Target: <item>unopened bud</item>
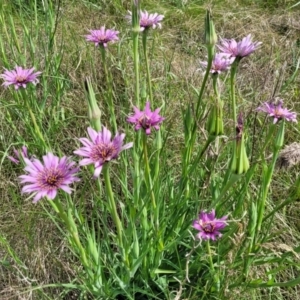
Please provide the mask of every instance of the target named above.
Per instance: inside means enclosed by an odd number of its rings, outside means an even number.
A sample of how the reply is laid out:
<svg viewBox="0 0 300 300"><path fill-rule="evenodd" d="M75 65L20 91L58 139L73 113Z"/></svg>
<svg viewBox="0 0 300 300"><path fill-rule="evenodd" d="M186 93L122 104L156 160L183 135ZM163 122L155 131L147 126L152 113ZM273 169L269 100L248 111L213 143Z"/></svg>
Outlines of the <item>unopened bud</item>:
<svg viewBox="0 0 300 300"><path fill-rule="evenodd" d="M210 135L214 136L218 136L223 135L224 131L223 118L223 105L221 101L218 101L212 108L210 114L208 118L207 127L207 129Z"/></svg>
<svg viewBox="0 0 300 300"><path fill-rule="evenodd" d="M208 47L212 47L216 45L217 41L217 37L212 19L211 13L208 9L206 13L205 24L205 42Z"/></svg>
<svg viewBox="0 0 300 300"><path fill-rule="evenodd" d="M21 150L18 150L14 148L13 149L14 156L8 156L8 159L12 161L13 163L18 164L21 162L19 161L24 161L24 158L28 158L28 151L26 146L22 146Z"/></svg>
<svg viewBox="0 0 300 300"><path fill-rule="evenodd" d="M140 2L136 0L133 0L132 5L132 12L131 10L132 16L132 31L137 34L140 32Z"/></svg>
<svg viewBox="0 0 300 300"><path fill-rule="evenodd" d="M235 141L233 158L232 163L232 171L237 174L241 174L246 173L250 166L249 161L249 160L247 156L245 144L244 139L244 123L242 113L240 113L238 117L238 123L236 127L236 137Z"/></svg>
<svg viewBox="0 0 300 300"><path fill-rule="evenodd" d="M233 172L236 174L240 175L241 174L246 173L250 166L246 151L244 140L244 135L242 132L241 135L240 139L235 141L234 154L233 153L232 167L231 167Z"/></svg>
<svg viewBox="0 0 300 300"><path fill-rule="evenodd" d="M23 156L23 157L28 158L28 150L26 146L22 146L22 148L21 152Z"/></svg>
<svg viewBox="0 0 300 300"><path fill-rule="evenodd" d="M278 129L277 135L275 140L274 147L275 151L281 149L284 143L285 126L285 124L284 120L282 120L279 128Z"/></svg>
<svg viewBox="0 0 300 300"><path fill-rule="evenodd" d="M101 111L99 108L96 100L94 91L89 78L86 78L85 83L85 88L87 92L88 106L88 114L90 121L92 125L95 130L100 131L101 129Z"/></svg>

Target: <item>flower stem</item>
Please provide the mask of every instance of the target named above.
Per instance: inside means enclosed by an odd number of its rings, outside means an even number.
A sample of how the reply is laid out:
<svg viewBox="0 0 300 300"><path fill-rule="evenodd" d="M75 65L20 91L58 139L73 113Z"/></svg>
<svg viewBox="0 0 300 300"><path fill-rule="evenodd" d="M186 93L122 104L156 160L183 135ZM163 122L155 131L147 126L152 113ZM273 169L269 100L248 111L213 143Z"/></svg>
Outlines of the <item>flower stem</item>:
<svg viewBox="0 0 300 300"><path fill-rule="evenodd" d="M224 129L223 120L223 102L220 98L220 93L218 87L218 72L217 74L213 74L212 78L213 80L213 87L216 98L216 102L215 104L217 123L216 130L217 128L216 133L218 136L223 134ZM217 136L215 143L215 150L218 155L219 152L219 139Z"/></svg>
<svg viewBox="0 0 300 300"><path fill-rule="evenodd" d="M151 78L150 67L148 56L147 43L148 30L146 28L143 32L142 37L142 42L145 60L147 76L147 80L148 88L150 102L152 105L153 101L153 95ZM155 170L154 183L157 178L159 173L160 151L162 144L161 131L159 130L157 133L157 137L156 141L157 149L155 156Z"/></svg>
<svg viewBox="0 0 300 300"><path fill-rule="evenodd" d="M139 40L140 26L139 21L140 5L140 1L132 1L132 30L133 52L134 69L135 79L135 84L134 88L135 92L135 104L138 108L140 105L140 100L139 102L140 97L139 70L139 48L138 50ZM141 137L139 132L136 136L134 146L134 203L136 208L139 208L141 204L140 191L141 184L140 183L140 141Z"/></svg>
<svg viewBox="0 0 300 300"><path fill-rule="evenodd" d="M212 273L214 278L214 282L216 286L218 292L220 284L220 282L219 278L215 270L212 257L211 249L209 240L208 239L206 243L207 247L207 250L209 258L210 269Z"/></svg>
<svg viewBox="0 0 300 300"><path fill-rule="evenodd" d="M239 61L236 59L233 63L231 67L230 80L230 88L232 107L232 112L233 128L233 132L237 131L236 130L237 122L236 101L235 92L235 82L237 69ZM237 142L235 138L232 145L232 151L233 154L230 168L231 168L232 171L234 169L234 165L237 159L235 155L237 148Z"/></svg>
<svg viewBox="0 0 300 300"><path fill-rule="evenodd" d="M205 73L200 90L199 94L198 99L196 110L196 119L195 121L197 122L199 115L200 104L201 104L204 91L208 77L210 73L211 68L214 55L214 46L209 46L208 49L208 58L207 65ZM196 130L195 128L194 130Z"/></svg>
<svg viewBox="0 0 300 300"><path fill-rule="evenodd" d="M231 67L230 80L230 88L231 94L232 110L233 128L233 132L235 132L235 127L237 123L236 103L235 90L235 82L237 70L238 65L239 61L237 60L235 60Z"/></svg>
<svg viewBox="0 0 300 300"><path fill-rule="evenodd" d="M118 215L117 208L115 203L114 196L112 189L109 173L109 166L107 163L103 168L103 172L104 176L106 193L108 197L110 211L111 215L116 227L119 244L120 249L123 249L122 230L122 227L121 222Z"/></svg>
<svg viewBox="0 0 300 300"><path fill-rule="evenodd" d="M58 213L60 217L64 222L67 227L68 230L72 237L74 243L79 251L81 260L84 266L88 268L89 267L88 262L86 255L85 250L80 241L78 231L74 221L72 217L67 215L64 210L59 200L57 199L58 200L49 201L52 206Z"/></svg>
<svg viewBox="0 0 300 300"><path fill-rule="evenodd" d="M192 133L191 133L189 141L185 151L185 159L184 161L186 162L185 169L190 162L190 161L193 150L194 144L195 144L198 121L198 120L200 116L200 108L202 101L203 96L206 85L211 68L213 60L215 48L214 46L208 46L208 58L207 65L205 73L200 90L197 103L196 110L194 118L194 123L192 126Z"/></svg>
<svg viewBox="0 0 300 300"><path fill-rule="evenodd" d="M135 83L135 102L137 107L141 106L140 105L140 100L139 102L140 96L139 98L140 94L139 73L139 53L138 49L139 37L139 25L138 28L133 28L132 34L133 44L133 55L134 65Z"/></svg>
<svg viewBox="0 0 300 300"><path fill-rule="evenodd" d="M105 78L106 78L106 82L108 89L108 101L110 113L110 117L113 124L114 130L116 133L117 131L117 127L115 114L114 109L113 97L112 84L111 75L108 71L106 57L106 51L104 47L102 45L100 48L101 52L102 60L104 68Z"/></svg>
<svg viewBox="0 0 300 300"><path fill-rule="evenodd" d="M144 132L143 137L143 148L144 156L145 168L146 178L146 182L148 189L149 191L150 189L152 204L154 209L156 208L156 204L155 197L152 184L150 168L149 163L147 149L147 136Z"/></svg>
<svg viewBox="0 0 300 300"><path fill-rule="evenodd" d="M275 167L278 155L283 144L284 137L285 125L284 121L282 121L278 130L277 135L275 139L273 154L272 161L269 167L263 172L265 172L265 176L263 176L263 182L261 186L261 196L258 200L258 210L257 231L255 232L259 233L260 232L263 219L264 211L265 211L266 201L272 177ZM273 127L275 126L274 124Z"/></svg>
<svg viewBox="0 0 300 300"><path fill-rule="evenodd" d="M24 100L26 104L27 108L33 123L35 131L39 137L43 144L46 149L48 148L43 136L38 125L36 121L36 119L28 102L26 98Z"/></svg>
<svg viewBox="0 0 300 300"><path fill-rule="evenodd" d="M148 57L147 44L147 37L148 31L147 29L143 31L142 38L143 49L144 53L146 66L147 78L148 89L150 101L151 104L153 101L153 97L152 86L151 77L149 61Z"/></svg>
<svg viewBox="0 0 300 300"><path fill-rule="evenodd" d="M256 164L261 161L261 160L265 155L265 151L270 142L274 137L274 134L276 126L271 125L268 133L265 139L265 143L264 144L259 151L259 153L256 159L255 165Z"/></svg>
<svg viewBox="0 0 300 300"><path fill-rule="evenodd" d="M216 95L217 101L220 101L220 95L218 87L218 74L213 74L212 78L213 80L213 87L215 95Z"/></svg>

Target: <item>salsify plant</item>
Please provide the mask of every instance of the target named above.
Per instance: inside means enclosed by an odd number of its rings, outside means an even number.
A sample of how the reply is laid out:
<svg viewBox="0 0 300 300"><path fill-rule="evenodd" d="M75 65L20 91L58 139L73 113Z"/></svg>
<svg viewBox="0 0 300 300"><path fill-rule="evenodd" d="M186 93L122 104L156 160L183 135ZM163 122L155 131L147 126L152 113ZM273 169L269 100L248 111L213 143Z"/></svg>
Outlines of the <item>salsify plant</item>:
<svg viewBox="0 0 300 300"><path fill-rule="evenodd" d="M24 173L19 176L22 194L29 194L36 206L40 204L61 233L58 238L65 239L79 268L74 268L72 282L63 282L37 287L60 287L81 292L81 298L94 299L229 299L233 295L247 295L251 289L294 287L300 283L300 275L280 282L280 272L291 268L300 269L296 260L298 247L282 255L265 248L274 238L273 224L277 212L297 199L300 191L291 191L282 202L276 205L268 205L271 198L271 185L277 159L284 144L285 127L297 122L297 113L283 106L283 99L270 96L264 103L257 103L251 113L261 120L259 144L249 129L245 113L236 98L237 78L243 59L250 59L261 46L262 42L253 42L250 34L240 40L217 38L210 10L205 14L205 44L207 51L206 61L200 63L204 72L201 85L190 102L182 103L182 140L178 155L176 145L170 143L169 129L172 125L167 112L173 109L172 104L157 96L151 76L151 63L149 59L148 38L164 19L163 15L142 10L140 1L134 0L129 17L132 25L133 91L131 101L122 104L122 115L116 112L114 78L108 64L113 53L108 51L117 41L122 52L121 33L104 25L98 29L89 30L86 41L95 44L100 53L107 91L105 105L100 110L93 87L93 80L86 77L85 88L90 125L87 129L88 137L74 137L78 148L72 149L73 157L67 157L46 134L42 121L36 119L37 112L42 112L46 103L34 106L33 99L38 76L43 76L43 70L33 73L34 69L23 69L17 66L15 70L3 72L4 87L15 86L10 91L19 102L23 101L33 127L27 134L34 143L42 145L39 154L29 142L19 150L15 147L8 159L16 165L24 165ZM228 84L229 96L219 87ZM175 152L181 163L172 163ZM224 103L230 103L228 114L224 107ZM230 72L228 83L223 75ZM213 96L204 92L211 90ZM145 87L141 89L141 80Z"/></svg>

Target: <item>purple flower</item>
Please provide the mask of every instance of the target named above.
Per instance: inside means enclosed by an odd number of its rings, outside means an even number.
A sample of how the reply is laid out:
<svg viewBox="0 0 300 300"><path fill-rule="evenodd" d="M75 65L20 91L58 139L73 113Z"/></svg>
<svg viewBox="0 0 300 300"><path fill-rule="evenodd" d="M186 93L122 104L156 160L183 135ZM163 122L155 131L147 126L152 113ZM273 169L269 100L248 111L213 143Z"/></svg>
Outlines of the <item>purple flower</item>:
<svg viewBox="0 0 300 300"><path fill-rule="evenodd" d="M164 16L165 15L160 15L157 13L149 13L145 10L146 11L140 11L139 15L140 21L140 25L141 29L139 30L143 31L152 27L154 29L157 27L161 29L161 27L162 27L160 22L163 20ZM131 10L130 12L129 10L129 15L126 16L127 19L131 20L132 16Z"/></svg>
<svg viewBox="0 0 300 300"><path fill-rule="evenodd" d="M277 103L267 102L263 103L262 105L257 108L257 111L261 111L267 113L269 116L274 118L273 124L277 123L280 120L284 119L288 121L296 122L297 124L297 120L296 118L297 114L287 109L282 107L283 101L282 99L278 99Z"/></svg>
<svg viewBox="0 0 300 300"><path fill-rule="evenodd" d="M243 38L242 41L237 42L237 41L233 39L227 40L229 39L221 39L221 45L216 46L220 49L220 51L228 54L232 56L233 57L242 58L247 56L254 52L262 43L263 42L252 42L252 38L250 33L249 35Z"/></svg>
<svg viewBox="0 0 300 300"><path fill-rule="evenodd" d="M70 194L72 190L69 186L72 182L79 181L79 178L75 176L79 169L80 168L74 167L75 163L71 161L66 157L59 158L55 156L51 153L46 154L48 155L43 156L43 163L37 159L33 159L31 162L28 158L24 158L26 165L24 170L28 172L28 174L19 176L22 184L30 183L22 187L22 193L36 193L32 203L35 203L45 196L50 199L54 199L56 197L58 189L61 189Z"/></svg>
<svg viewBox="0 0 300 300"><path fill-rule="evenodd" d="M225 220L227 219L227 216L225 216L220 219L215 218L215 210L213 210L209 213L201 212L198 219L193 222L193 227L199 231L199 233L195 236L200 239L207 240L211 239L212 240L216 240L216 238L221 236L222 235L219 231L219 230L224 228L227 224Z"/></svg>
<svg viewBox="0 0 300 300"><path fill-rule="evenodd" d="M99 29L101 30L89 30L90 34L85 36L87 41L95 43L95 46L102 45L103 47L107 47L107 44L110 42L114 42L119 40L118 36L119 32L111 29L105 29L105 26L103 26Z"/></svg>
<svg viewBox="0 0 300 300"><path fill-rule="evenodd" d="M101 132L97 132L90 127L88 129L88 133L91 140L84 138L78 139L85 146L73 152L80 156L87 157L83 159L78 163L82 166L92 164L94 164L95 168L94 174L94 178L96 178L100 175L103 165L111 160L116 159L119 155L121 151L133 147L133 142L129 143L123 146L123 141L125 137L125 134L119 134L118 132L112 141L111 138L112 134L107 128L103 126Z"/></svg>
<svg viewBox="0 0 300 300"><path fill-rule="evenodd" d="M4 83L2 84L6 87L10 85L14 85L16 90L17 90L21 87L26 88L26 84L31 82L35 85L40 81L36 78L42 73L40 72L34 72L34 68L28 69L23 69L22 67L16 66L15 69L10 71L6 69L4 73L0 75L0 77L4 79Z"/></svg>
<svg viewBox="0 0 300 300"><path fill-rule="evenodd" d="M219 74L223 71L228 71L235 58L230 55L226 53L217 53L214 58L212 64L212 66L210 72L214 74ZM207 67L207 62L201 62L199 63L205 67Z"/></svg>
<svg viewBox="0 0 300 300"><path fill-rule="evenodd" d="M135 130L144 129L148 136L151 132L151 127L153 127L157 130L159 130L159 125L165 118L161 117L159 114L160 108L159 108L152 112L150 108L150 103L149 100L146 104L144 111L140 111L137 107L134 107L134 111L135 113L131 116L127 118L127 122L135 124Z"/></svg>
<svg viewBox="0 0 300 300"><path fill-rule="evenodd" d="M28 158L27 146L26 148L26 146L22 146L22 148L20 152L14 148L13 150L14 154L14 156L8 156L8 160L9 158L13 163L18 164L19 164L21 157L24 159L24 158Z"/></svg>

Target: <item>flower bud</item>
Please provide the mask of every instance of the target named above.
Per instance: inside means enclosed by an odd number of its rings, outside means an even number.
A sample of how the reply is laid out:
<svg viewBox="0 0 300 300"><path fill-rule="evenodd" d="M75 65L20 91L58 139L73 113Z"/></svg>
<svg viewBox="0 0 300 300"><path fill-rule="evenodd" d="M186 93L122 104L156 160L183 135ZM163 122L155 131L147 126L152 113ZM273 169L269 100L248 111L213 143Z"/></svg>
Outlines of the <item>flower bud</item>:
<svg viewBox="0 0 300 300"><path fill-rule="evenodd" d="M238 119L238 123L236 127L236 137L232 162L232 166L231 167L233 172L237 174L241 174L246 173L250 166L246 151L245 143L244 140L243 123L243 119L242 114L239 114Z"/></svg>
<svg viewBox="0 0 300 300"><path fill-rule="evenodd" d="M86 78L85 83L85 88L87 93L88 105L88 112L89 118L93 128L100 132L101 128L101 112L99 108L96 100L94 91L89 78Z"/></svg>
<svg viewBox="0 0 300 300"><path fill-rule="evenodd" d="M241 138L239 141L235 141L234 153L232 163L232 171L237 174L239 175L245 173L246 173L250 166L246 151L244 140L244 133L243 135L242 133Z"/></svg>
<svg viewBox="0 0 300 300"><path fill-rule="evenodd" d="M210 135L214 136L218 136L223 135L224 131L223 118L223 113L222 108L223 110L223 105L221 101L218 101L218 102L214 104L211 110L208 120L207 125L207 129Z"/></svg>
<svg viewBox="0 0 300 300"><path fill-rule="evenodd" d="M209 10L208 9L206 13L205 24L205 42L208 47L212 47L216 45L217 41L217 37L212 19L211 14Z"/></svg>
<svg viewBox="0 0 300 300"><path fill-rule="evenodd" d="M282 120L279 128L277 134L275 141L274 146L275 151L281 149L284 143L285 124L284 120Z"/></svg>
<svg viewBox="0 0 300 300"><path fill-rule="evenodd" d="M20 161L24 161L24 158L28 158L28 151L26 146L22 146L21 151L14 148L13 150L13 154L15 155L11 156L8 156L8 159L14 163L19 165Z"/></svg>
<svg viewBox="0 0 300 300"><path fill-rule="evenodd" d="M132 18L132 29L134 33L139 34L141 30L140 29L140 14L139 16L140 10L140 2L136 0L134 0L132 3L132 12L131 10Z"/></svg>

